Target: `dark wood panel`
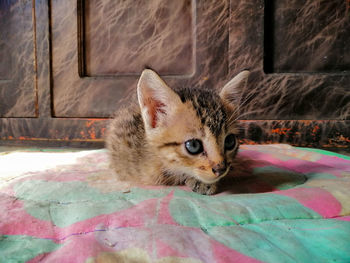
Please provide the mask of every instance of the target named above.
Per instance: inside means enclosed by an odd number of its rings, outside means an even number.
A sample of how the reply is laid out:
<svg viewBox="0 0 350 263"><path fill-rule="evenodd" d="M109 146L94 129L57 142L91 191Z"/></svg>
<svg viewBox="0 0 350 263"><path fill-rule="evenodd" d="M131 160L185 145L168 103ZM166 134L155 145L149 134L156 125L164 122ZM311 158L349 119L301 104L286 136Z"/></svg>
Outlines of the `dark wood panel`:
<svg viewBox="0 0 350 263"><path fill-rule="evenodd" d="M65 142L74 141L100 141L104 138L105 128L108 121L104 119L81 119L49 118L45 119L27 118L22 118L18 119L14 118L0 118L0 138L3 140L11 139L9 140L38 140L40 141L50 139L50 140L67 141Z"/></svg>
<svg viewBox="0 0 350 263"><path fill-rule="evenodd" d="M312 120L314 121L306 120L288 120L266 121L260 120L262 121L241 121L241 124L244 128L241 135L242 143L250 144L263 143L285 143L296 146L320 148L328 148L332 149L339 148L350 152L350 121Z"/></svg>
<svg viewBox="0 0 350 263"><path fill-rule="evenodd" d="M37 117L37 111L36 76L34 43L35 33L33 25L35 18L35 11L31 0L17 1L0 1L0 68L0 116L11 117Z"/></svg>
<svg viewBox="0 0 350 263"><path fill-rule="evenodd" d="M223 0L195 1L187 2L189 6L182 18L191 20L192 26L184 34L192 33L192 42L178 38L171 42L170 48L176 54L176 46L193 51L193 57L184 56L184 60L194 67L193 74L188 75L188 65L182 68L180 59L169 60L160 67L152 66L163 73L164 78L174 89L183 86L200 86L212 88L219 88L242 69L249 68L252 72L248 85L242 92L241 103L242 123L242 143L290 143L298 146L325 147L350 149L350 78L348 72L333 72L325 74L323 68L311 74L303 72L289 73L279 72L271 74L263 68L267 61L266 46L269 42L269 25L266 21L265 3L272 1L252 0ZM33 10L31 1L14 1L29 7L34 20L27 19L32 36L27 39L25 47L36 51L36 64L31 64L25 59L20 63L34 69L22 73L31 76L23 79L34 80L35 66L37 67L38 118L0 118L0 143L12 142L25 144L31 142L43 144L52 142L61 145L102 145L105 128L108 122L106 118L116 109L129 101L135 94L138 64L128 68L115 68L97 61L99 55L96 48L95 54L84 53L85 48L101 36L104 43L109 23L116 26L118 21L108 22L112 19L102 15L117 12L111 7L120 5L123 1L111 1L107 0L90 2L90 8L82 5L83 1L35 0ZM88 32L83 21L94 24L97 20L103 22L101 32ZM167 17L165 10L160 12L162 19L153 21L156 24L168 23L182 14ZM14 99L14 105L20 105L19 109L26 109L33 102ZM306 43L297 43L297 37L287 47L300 46L309 54ZM84 64L104 66L100 72L96 67L87 75ZM143 63L156 61L150 51L139 58L145 59ZM1 63L2 69L1 78L7 82L9 72ZM100 6L96 19L86 13ZM11 87L13 93L21 94L21 85ZM170 36L173 31L166 29L158 34ZM297 17L307 25L309 16ZM32 88L27 91L35 97L36 90ZM158 2L153 0L146 2L151 6ZM107 59L108 52L101 54L101 58ZM306 1L305 6L312 6L313 1ZM20 56L11 61L17 61L26 57ZM6 103L10 105L10 97L6 97ZM331 65L344 64L332 61ZM17 117L27 117L21 112ZM118 47L121 43L110 42ZM275 14L272 19L281 19ZM33 31L33 20L37 26ZM94 117L89 120L83 117ZM335 10L328 10L331 14Z"/></svg>
<svg viewBox="0 0 350 263"><path fill-rule="evenodd" d="M230 78L243 68L249 68L252 72L247 88L242 92L241 103L241 113L243 119L272 120L350 120L350 72L339 71L331 73L318 72L304 73L276 73L270 74L264 70L264 64L268 58L264 52L268 49L274 50L269 41L263 38L269 37L269 33L272 29L270 23L266 23L265 3L278 2L274 1L251 0L241 1L231 0L230 37L229 51L230 61ZM301 56L306 62L321 59L320 54L309 52L309 43L294 37L294 33L302 29L298 27L285 29L284 35L276 35L276 40L280 41L280 51L293 62L295 54L289 50L297 47L304 52L305 56ZM349 15L344 19L344 5L340 5L335 10L333 4L322 5L322 12L332 14L337 11L344 21L348 19ZM308 21L313 18L308 15L298 11L298 25L303 24L305 32L313 30L312 24ZM282 1L284 7L279 11L293 12L293 4L301 1ZM322 32L327 32L329 39L338 36L337 32L327 31L327 24L322 24L317 28L324 27ZM304 1L303 9L311 9L315 5L315 1ZM343 54L340 50L333 52L331 43L325 42L329 44L327 51L330 55ZM286 23L293 23L293 17L284 17ZM348 49L349 45L342 43L342 49ZM317 15L312 11L309 15ZM283 37L288 34L288 40ZM323 3L322 0L316 3ZM305 33L305 37L309 36Z"/></svg>
<svg viewBox="0 0 350 263"><path fill-rule="evenodd" d="M337 148L350 151L350 121L269 121L257 120L255 121L239 121L242 127L241 138L240 136L241 143L251 144L262 143L286 143L297 146L321 148ZM49 141L59 143L62 145L76 145L80 143L84 144L88 143L102 146L108 120L104 119L67 119L63 118L43 119L26 119L2 118L0 121L0 144L6 144L6 141L18 142L22 140L22 144L30 143L34 141L41 142Z"/></svg>
<svg viewBox="0 0 350 263"><path fill-rule="evenodd" d="M139 36L133 35L131 39L138 38L140 42L129 45L128 50L114 52L133 54L137 45L145 51L138 54L138 62L134 65L125 65L119 60L117 69L131 73L149 64L153 66L155 70L171 74L165 77L172 87L202 85L214 87L227 76L228 70L228 31L229 1L181 1L188 9L181 16L177 10L178 6L173 4L168 6L171 10L157 12L162 15L152 17L150 24L164 25L158 27L156 33L159 38L169 36L166 56L153 47L152 43L157 43L151 37L148 43L142 44L144 31L137 32ZM83 5L77 5L77 1L73 0L63 1L53 0L51 6L53 94L54 117L108 117L135 93L138 75L125 75L85 77L82 75L84 46L77 50L78 44L85 43L82 39L81 20ZM97 2L98 8L94 10L98 16L105 17L101 26L98 30L103 31L102 37L108 36L108 28L102 25L126 24L127 10L121 10L122 15L116 17L108 15L112 7L116 10L124 3L132 4L135 2L115 1L107 1ZM87 65L100 64L95 62L106 57L105 53L100 54L95 52L89 59L94 61L86 61ZM154 7L156 12L163 9L158 0L139 2L145 4L146 10L148 6ZM133 15L129 18L137 21L130 21L131 27L124 30L131 30L133 25L140 19L148 24L147 20L151 14L146 14L142 17ZM87 34L88 51L91 52L91 40L96 38L102 43L95 31ZM171 37L177 34L179 29L190 23L195 23L177 37ZM195 53L193 56L177 57L180 51ZM184 23L179 26L172 26L178 18L184 17ZM119 27L111 27L111 35L117 35ZM102 71L108 74L109 70L105 67L110 67L107 63ZM96 21L89 16L88 21ZM190 71L192 63L195 67ZM126 32L131 35L135 32ZM108 8L103 8L106 3ZM160 64L156 61L164 61ZM193 34L190 39L189 33ZM113 21L118 18L122 20ZM190 66L184 64L189 62ZM118 46L118 42L113 44Z"/></svg>
<svg viewBox="0 0 350 263"><path fill-rule="evenodd" d="M143 70L145 65L156 68L161 75L192 75L194 71L194 42L195 2L190 0L154 0L150 1L136 0L117 1L113 0L103 1L83 1L84 6L82 16L84 24L84 39L83 46L85 50L84 58L85 66L85 75L90 76L113 75L136 75Z"/></svg>
<svg viewBox="0 0 350 263"><path fill-rule="evenodd" d="M350 70L350 26L349 1L341 0L323 0L319 1L289 0L280 0L276 1L267 1L268 4L265 11L267 21L271 27L267 39L272 52L268 54L271 64L268 69L272 72L341 72Z"/></svg>

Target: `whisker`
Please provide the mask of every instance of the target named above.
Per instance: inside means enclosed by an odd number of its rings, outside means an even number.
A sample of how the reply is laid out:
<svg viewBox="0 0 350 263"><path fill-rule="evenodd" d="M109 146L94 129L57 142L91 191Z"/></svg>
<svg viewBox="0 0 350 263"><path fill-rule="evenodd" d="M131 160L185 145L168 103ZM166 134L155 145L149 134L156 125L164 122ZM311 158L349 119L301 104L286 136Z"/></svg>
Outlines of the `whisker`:
<svg viewBox="0 0 350 263"><path fill-rule="evenodd" d="M237 116L238 112L240 111L242 107L255 93L251 93L247 95L243 101L242 100L242 95L239 99L239 102L241 102L237 105L235 110L226 121L230 124L228 125L232 125L234 121L241 117L241 114ZM254 112L249 112L252 113Z"/></svg>
<svg viewBox="0 0 350 263"><path fill-rule="evenodd" d="M248 94L242 102L242 98L243 94L241 96L238 101L239 101L239 105L238 103L235 113L234 111L234 114L238 113L236 112L239 111L246 102L254 95L256 94L252 92Z"/></svg>

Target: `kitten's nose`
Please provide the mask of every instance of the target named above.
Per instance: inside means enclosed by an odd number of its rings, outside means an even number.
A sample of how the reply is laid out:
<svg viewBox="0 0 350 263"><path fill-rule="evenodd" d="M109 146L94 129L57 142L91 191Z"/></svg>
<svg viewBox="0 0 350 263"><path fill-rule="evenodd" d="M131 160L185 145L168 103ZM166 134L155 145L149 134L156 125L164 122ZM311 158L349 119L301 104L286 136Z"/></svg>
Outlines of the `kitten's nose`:
<svg viewBox="0 0 350 263"><path fill-rule="evenodd" d="M226 161L224 161L216 165L212 168L213 173L217 176L220 176L225 173L227 169L227 165Z"/></svg>

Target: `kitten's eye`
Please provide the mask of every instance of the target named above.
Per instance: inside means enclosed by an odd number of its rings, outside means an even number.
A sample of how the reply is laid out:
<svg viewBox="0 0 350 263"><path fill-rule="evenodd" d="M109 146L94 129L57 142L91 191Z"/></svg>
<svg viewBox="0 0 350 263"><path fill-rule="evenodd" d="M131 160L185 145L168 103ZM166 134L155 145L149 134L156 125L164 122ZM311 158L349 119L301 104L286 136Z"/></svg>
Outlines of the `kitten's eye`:
<svg viewBox="0 0 350 263"><path fill-rule="evenodd" d="M225 139L224 146L226 151L227 150L231 150L235 147L236 143L236 138L234 134L229 134Z"/></svg>
<svg viewBox="0 0 350 263"><path fill-rule="evenodd" d="M186 140L185 145L186 149L190 154L195 155L200 153L203 152L203 146L201 141L197 139L192 139L187 141Z"/></svg>

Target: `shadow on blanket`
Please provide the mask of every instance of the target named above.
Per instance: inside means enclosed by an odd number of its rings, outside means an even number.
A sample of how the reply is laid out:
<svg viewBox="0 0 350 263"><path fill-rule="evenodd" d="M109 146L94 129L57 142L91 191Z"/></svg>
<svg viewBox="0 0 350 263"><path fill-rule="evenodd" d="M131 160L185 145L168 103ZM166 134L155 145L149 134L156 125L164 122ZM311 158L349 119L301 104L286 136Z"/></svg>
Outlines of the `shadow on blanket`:
<svg viewBox="0 0 350 263"><path fill-rule="evenodd" d="M288 170L282 167L275 166L271 166L267 163L261 160L250 159L247 157L238 156L237 165L231 171L220 183L220 191L229 194L258 193L262 193L288 189L292 188L298 185L304 184L307 180L307 177L301 173L295 172L291 170Z"/></svg>

